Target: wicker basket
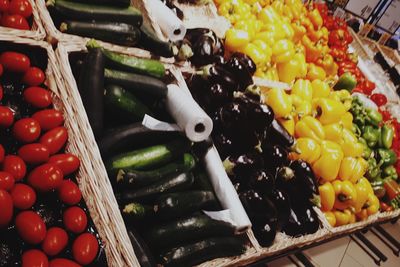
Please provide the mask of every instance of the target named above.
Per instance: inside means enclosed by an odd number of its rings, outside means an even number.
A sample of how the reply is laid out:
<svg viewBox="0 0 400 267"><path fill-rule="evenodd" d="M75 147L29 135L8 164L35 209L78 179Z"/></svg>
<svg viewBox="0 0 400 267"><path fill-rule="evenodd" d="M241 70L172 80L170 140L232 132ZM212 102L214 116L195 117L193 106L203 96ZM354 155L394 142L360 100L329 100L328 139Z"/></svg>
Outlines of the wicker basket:
<svg viewBox="0 0 400 267"><path fill-rule="evenodd" d="M64 42L67 44L77 44L83 46L91 39L75 35L68 34L60 32L56 27L50 14L46 6L46 0L35 0L38 7L40 17L41 17L47 36L46 38L49 43L54 44L60 42ZM130 47L126 47L98 40L101 45L106 48L118 52L126 52L131 53L138 57L148 58L152 58L154 56L149 52L140 48ZM154 21L154 20L148 13L145 5L146 1L144 0L131 0L132 5L139 9L142 12L144 23L151 26L155 32L158 38L165 40L160 28ZM174 63L174 58L168 58L160 57L159 60L166 63Z"/></svg>
<svg viewBox="0 0 400 267"><path fill-rule="evenodd" d="M74 154L78 155L81 160L81 166L77 178L78 183L81 190L92 219L105 246L105 250L109 266L139 266L132 250L126 249L125 244L130 242L125 232L122 232L123 226L123 221L119 213L118 206L114 197L111 186L108 182L108 178L99 176L96 169L96 165L92 156L85 148L87 143L86 131L82 129L89 129L89 124L85 125L84 110L80 105L75 102L75 98L68 93L70 92L64 89L64 81L57 67L57 60L53 50L49 44L43 41L39 41L0 34L0 40L12 43L42 48L48 54L48 61L46 73L48 79L46 82L53 95L54 104L56 108L63 111L65 122L65 126L68 130L69 140L66 150Z"/></svg>
<svg viewBox="0 0 400 267"><path fill-rule="evenodd" d="M32 7L32 15L33 21L32 23L31 30L20 30L6 27L0 26L0 30L1 34L15 36L34 39L35 40L42 40L45 38L46 34L40 18L38 8L34 1L35 0L28 0L30 3Z"/></svg>

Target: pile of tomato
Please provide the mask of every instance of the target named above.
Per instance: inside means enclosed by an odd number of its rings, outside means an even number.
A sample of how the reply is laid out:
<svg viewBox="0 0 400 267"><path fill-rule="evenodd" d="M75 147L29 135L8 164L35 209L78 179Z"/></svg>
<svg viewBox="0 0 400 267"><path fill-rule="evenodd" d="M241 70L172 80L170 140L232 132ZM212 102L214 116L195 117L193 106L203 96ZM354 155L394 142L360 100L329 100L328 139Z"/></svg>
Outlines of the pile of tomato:
<svg viewBox="0 0 400 267"><path fill-rule="evenodd" d="M18 235L13 238L21 240L22 258L14 260L24 267L38 266L65 267L73 267L90 264L96 259L99 251L99 242L95 234L90 232L88 218L84 209L81 192L74 180L74 175L80 167L80 159L72 154L63 152L68 138L67 129L63 126L64 120L62 113L52 107L52 100L50 91L45 86L46 74L39 68L31 65L30 58L20 52L6 51L0 54L0 211L0 244L4 240L5 232L15 230ZM51 199L47 202L59 202L62 209L62 217L59 224L53 225L46 222L35 209L35 203L44 199ZM22 102L21 106L15 105L16 97ZM2 259L7 261L7 255L1 255ZM11 266L6 264L0 261L0 266ZM17 81L22 81L21 86L16 85Z"/></svg>
<svg viewBox="0 0 400 267"><path fill-rule="evenodd" d="M32 14L32 7L29 0L0 0L0 25L6 27L23 30L30 30L30 22Z"/></svg>

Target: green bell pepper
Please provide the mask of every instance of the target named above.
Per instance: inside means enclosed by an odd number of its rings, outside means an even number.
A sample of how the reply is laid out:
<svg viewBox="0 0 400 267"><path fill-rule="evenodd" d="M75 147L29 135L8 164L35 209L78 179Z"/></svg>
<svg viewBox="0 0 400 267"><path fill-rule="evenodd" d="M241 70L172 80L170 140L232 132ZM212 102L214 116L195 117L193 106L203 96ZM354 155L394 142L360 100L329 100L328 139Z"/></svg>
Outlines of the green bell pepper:
<svg viewBox="0 0 400 267"><path fill-rule="evenodd" d="M394 134L394 129L392 125L384 124L381 130L381 142L383 147L388 149L391 148L393 140Z"/></svg>
<svg viewBox="0 0 400 267"><path fill-rule="evenodd" d="M374 157L371 157L367 160L368 164L368 169L366 173L366 177L371 181L374 180L381 178L381 170L377 163L375 158Z"/></svg>
<svg viewBox="0 0 400 267"><path fill-rule="evenodd" d="M387 177L385 178L390 178L394 180L397 180L398 179L398 175L396 169L393 165L389 165L391 166L388 166L383 169L383 174Z"/></svg>
<svg viewBox="0 0 400 267"><path fill-rule="evenodd" d="M340 76L338 81L337 82L334 86L334 90L340 90L344 89L351 92L356 86L357 84L357 80L355 76L349 72L346 72Z"/></svg>
<svg viewBox="0 0 400 267"><path fill-rule="evenodd" d="M383 166L381 167L386 167L394 164L397 160L397 156L395 152L393 150L389 149L383 149L381 148L377 150L379 159L380 160L378 164L379 165Z"/></svg>
<svg viewBox="0 0 400 267"><path fill-rule="evenodd" d="M370 125L369 125L365 127L364 130L362 137L364 138L367 143L368 147L372 148L375 147L378 142L380 138L381 133L380 132L380 128L376 128Z"/></svg>
<svg viewBox="0 0 400 267"><path fill-rule="evenodd" d="M367 109L367 114L366 121L370 124L374 126L379 126L379 123L382 122L383 117L382 116L380 112L376 110L371 109Z"/></svg>
<svg viewBox="0 0 400 267"><path fill-rule="evenodd" d="M380 199L384 197L386 193L386 191L384 187L384 184L383 179L379 178L370 182L371 185L373 189L375 195Z"/></svg>

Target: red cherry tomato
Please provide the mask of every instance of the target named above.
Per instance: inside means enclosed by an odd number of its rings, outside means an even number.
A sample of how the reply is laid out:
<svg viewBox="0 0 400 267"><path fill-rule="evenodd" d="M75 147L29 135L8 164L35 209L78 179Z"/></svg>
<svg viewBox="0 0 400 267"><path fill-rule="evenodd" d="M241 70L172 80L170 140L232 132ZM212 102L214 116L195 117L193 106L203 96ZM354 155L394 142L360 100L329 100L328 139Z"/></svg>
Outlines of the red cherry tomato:
<svg viewBox="0 0 400 267"><path fill-rule="evenodd" d="M382 107L381 106L386 104L387 102L387 97L385 95L378 93L374 94L373 93L370 97L370 98L378 107Z"/></svg>
<svg viewBox="0 0 400 267"><path fill-rule="evenodd" d="M42 244L42 248L45 253L50 256L54 256L60 253L67 246L68 240L68 236L66 232L66 231L61 228L57 227L53 227L53 228L48 229L46 236Z"/></svg>
<svg viewBox="0 0 400 267"><path fill-rule="evenodd" d="M2 26L16 29L23 30L30 30L30 27L27 21L23 16L16 14L14 15L4 15L2 18L1 22Z"/></svg>
<svg viewBox="0 0 400 267"><path fill-rule="evenodd" d="M3 96L3 88L0 84L0 100L2 100ZM1 71L2 73L1 64L0 66L0 78L1 76Z"/></svg>
<svg viewBox="0 0 400 267"><path fill-rule="evenodd" d="M99 248L98 242L96 238L92 234L88 233L84 233L77 237L74 242L72 246L72 253L74 258L79 264L86 265L91 263L96 258Z"/></svg>
<svg viewBox="0 0 400 267"><path fill-rule="evenodd" d="M0 189L4 190L9 191L13 188L15 182L14 178L10 173L2 171L0 171Z"/></svg>
<svg viewBox="0 0 400 267"><path fill-rule="evenodd" d="M0 77L2 76L4 69L3 71L3 67L0 63ZM0 4L1 2L1 0L0 0Z"/></svg>
<svg viewBox="0 0 400 267"><path fill-rule="evenodd" d="M54 109L45 109L47 110L42 110L37 112L32 115L32 118L36 119L39 123L41 127L42 131L47 131L55 128L62 125L64 121L64 120L63 116L61 112Z"/></svg>
<svg viewBox="0 0 400 267"><path fill-rule="evenodd" d="M50 163L55 163L63 172L64 176L68 175L77 171L80 165L80 161L79 158L74 155L70 153L66 153L64 154L57 154L50 157L49 162Z"/></svg>
<svg viewBox="0 0 400 267"><path fill-rule="evenodd" d="M19 234L23 240L30 244L37 244L41 243L44 239L46 235L46 226L44 222L40 216L36 213L32 211L21 211L16 217L15 222L16 228Z"/></svg>
<svg viewBox="0 0 400 267"><path fill-rule="evenodd" d="M50 91L41 87L39 87L33 86L35 87L30 87L24 90L23 94L25 101L26 101L33 106L37 108L45 108L51 105L52 101Z"/></svg>
<svg viewBox="0 0 400 267"><path fill-rule="evenodd" d="M28 0L11 0L9 8L9 13L12 14L17 14L22 16L26 18L29 18L32 14L32 7Z"/></svg>
<svg viewBox="0 0 400 267"><path fill-rule="evenodd" d="M49 265L48 259L46 255L41 251L36 249L30 249L32 250L25 251L22 256L22 267L48 267Z"/></svg>
<svg viewBox="0 0 400 267"><path fill-rule="evenodd" d="M0 12L7 12L9 8L10 2L9 4L9 0L0 0Z"/></svg>
<svg viewBox="0 0 400 267"><path fill-rule="evenodd" d="M36 67L30 67L25 73L23 77L23 82L29 86L37 86L43 83L45 79L45 75L43 71L40 68Z"/></svg>
<svg viewBox="0 0 400 267"><path fill-rule="evenodd" d="M29 173L28 178L28 183L34 188L40 192L47 192L57 188L61 185L63 178L62 172L60 168L54 164L48 163L39 166L34 169Z"/></svg>
<svg viewBox="0 0 400 267"><path fill-rule="evenodd" d="M71 207L64 211L63 216L63 221L66 228L68 230L74 233L81 233L86 230L87 224L87 218L86 214L81 208L74 206L75 207Z"/></svg>
<svg viewBox="0 0 400 267"><path fill-rule="evenodd" d="M23 146L18 150L18 154L26 163L31 164L38 164L46 162L49 160L50 153L48 148L44 145L39 143L31 143L33 144L28 144Z"/></svg>
<svg viewBox="0 0 400 267"><path fill-rule="evenodd" d="M18 156L13 155L9 155L4 158L3 165L3 171L5 171L9 173L14 177L15 181L18 181L25 177L26 171L26 165L22 159Z"/></svg>
<svg viewBox="0 0 400 267"><path fill-rule="evenodd" d="M0 228L6 227L11 221L13 214L13 204L12 199L9 193L4 190L0 189Z"/></svg>
<svg viewBox="0 0 400 267"><path fill-rule="evenodd" d="M61 201L66 204L69 205L76 205L81 199L82 195L80 190L76 183L70 180L63 180L63 181L61 185L58 190L58 195Z"/></svg>
<svg viewBox="0 0 400 267"><path fill-rule="evenodd" d="M2 163L4 159L5 155L5 151L3 146L4 145L0 144L0 163Z"/></svg>
<svg viewBox="0 0 400 267"><path fill-rule="evenodd" d="M3 52L0 56L0 63L3 65L4 69L13 72L25 72L29 69L30 65L30 61L28 57L25 55L21 53L16 52L12 52L8 51L10 52Z"/></svg>
<svg viewBox="0 0 400 267"><path fill-rule="evenodd" d="M14 119L14 115L12 111L9 107L5 106L0 106L0 128L6 128L10 127L13 123Z"/></svg>
<svg viewBox="0 0 400 267"><path fill-rule="evenodd" d="M11 194L13 201L15 207L22 210L30 209L34 204L36 201L36 194L34 190L29 186L25 184L19 183L14 186L15 187L11 190Z"/></svg>
<svg viewBox="0 0 400 267"><path fill-rule="evenodd" d="M26 143L30 143L34 141L39 138L41 130L40 127L39 123L34 119L30 118L24 118L15 122L14 126L13 127L13 134L16 139L21 142Z"/></svg>
<svg viewBox="0 0 400 267"><path fill-rule="evenodd" d="M61 149L65 144L68 138L67 128L63 127L57 127L45 133L40 139L40 143L47 146L49 149L51 155L52 155L60 151Z"/></svg>
<svg viewBox="0 0 400 267"><path fill-rule="evenodd" d="M81 267L81 265L80 265L75 262L68 259L61 258L57 258L50 261L50 263L49 267Z"/></svg>

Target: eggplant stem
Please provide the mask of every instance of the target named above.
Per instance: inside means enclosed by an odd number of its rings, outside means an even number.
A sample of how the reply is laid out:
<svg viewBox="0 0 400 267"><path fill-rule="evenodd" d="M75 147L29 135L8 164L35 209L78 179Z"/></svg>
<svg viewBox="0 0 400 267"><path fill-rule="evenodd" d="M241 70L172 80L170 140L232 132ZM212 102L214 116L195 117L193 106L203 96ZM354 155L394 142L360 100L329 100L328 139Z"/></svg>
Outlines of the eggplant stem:
<svg viewBox="0 0 400 267"><path fill-rule="evenodd" d="M230 158L226 158L223 162L223 165L227 174L230 175L234 174L233 173L233 170L235 166L235 164L228 159Z"/></svg>

